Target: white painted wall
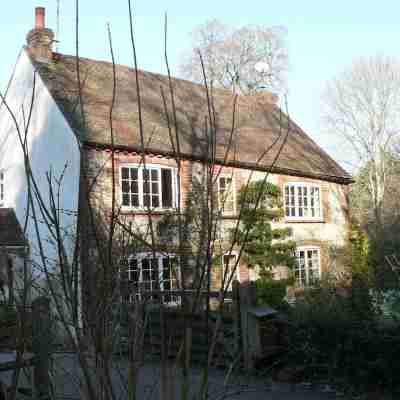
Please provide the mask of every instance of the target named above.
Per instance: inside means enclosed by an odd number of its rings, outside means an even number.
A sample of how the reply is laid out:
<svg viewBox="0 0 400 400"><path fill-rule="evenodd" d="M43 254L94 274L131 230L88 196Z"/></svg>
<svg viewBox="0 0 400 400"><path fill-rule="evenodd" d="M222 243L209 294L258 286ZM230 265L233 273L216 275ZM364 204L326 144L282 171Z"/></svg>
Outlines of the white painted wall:
<svg viewBox="0 0 400 400"><path fill-rule="evenodd" d="M68 211L60 214L61 224L66 235L73 234L77 217L69 213L76 213L78 205L80 156L76 139L68 124L49 93L38 73L34 74L34 68L26 52L22 50L19 56L7 94L7 102L15 115L22 134L28 117L34 91L34 97L32 115L27 135L30 162L35 179L47 207L49 206L49 187L46 174L52 173L53 178L59 179L65 169L59 192L60 209ZM0 104L0 167L5 173L5 206L14 208L20 223L23 227L27 210L27 183L22 149L18 136L16 127L5 105ZM55 257L55 245L45 224L41 223L39 229L43 244L45 255L52 261ZM31 217L28 222L27 235L31 248L32 261L41 263L38 248L38 242L33 223ZM39 219L43 220L41 213L36 206ZM54 180L53 188L57 193L58 187ZM34 75L36 76L35 89L34 88ZM69 238L67 242L71 244Z"/></svg>

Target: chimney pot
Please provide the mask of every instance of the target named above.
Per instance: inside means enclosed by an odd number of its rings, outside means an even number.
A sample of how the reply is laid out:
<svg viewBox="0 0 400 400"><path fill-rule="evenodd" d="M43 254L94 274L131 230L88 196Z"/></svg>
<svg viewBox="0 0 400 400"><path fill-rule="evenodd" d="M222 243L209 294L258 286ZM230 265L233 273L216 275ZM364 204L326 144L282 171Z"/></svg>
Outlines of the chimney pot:
<svg viewBox="0 0 400 400"><path fill-rule="evenodd" d="M45 27L45 8L43 7L36 7L35 10L35 28L38 29L44 29Z"/></svg>
<svg viewBox="0 0 400 400"><path fill-rule="evenodd" d="M35 27L28 32L26 40L27 40L27 46L28 50L32 57L43 62L51 62L53 54L52 48L54 40L54 32L50 29L45 28L45 7L36 7L35 10Z"/></svg>

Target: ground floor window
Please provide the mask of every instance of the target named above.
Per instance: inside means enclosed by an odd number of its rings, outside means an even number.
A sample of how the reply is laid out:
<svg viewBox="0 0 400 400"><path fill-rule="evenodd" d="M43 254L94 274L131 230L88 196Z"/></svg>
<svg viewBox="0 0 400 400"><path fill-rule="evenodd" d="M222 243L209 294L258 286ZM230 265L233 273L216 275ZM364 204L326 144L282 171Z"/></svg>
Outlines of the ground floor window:
<svg viewBox="0 0 400 400"><path fill-rule="evenodd" d="M165 292L177 290L179 285L179 267L178 258L173 255L156 253L141 253L128 257L124 262L124 270L122 275L122 279L128 282L128 293L126 297L131 301L145 297L150 300L158 302L160 294L156 292ZM169 304L176 304L180 303L178 296L168 293L162 293L162 302Z"/></svg>
<svg viewBox="0 0 400 400"><path fill-rule="evenodd" d="M294 271L295 279L297 284L301 286L311 285L320 279L321 272L320 253L320 249L317 247L298 247L296 251L296 260L297 260Z"/></svg>

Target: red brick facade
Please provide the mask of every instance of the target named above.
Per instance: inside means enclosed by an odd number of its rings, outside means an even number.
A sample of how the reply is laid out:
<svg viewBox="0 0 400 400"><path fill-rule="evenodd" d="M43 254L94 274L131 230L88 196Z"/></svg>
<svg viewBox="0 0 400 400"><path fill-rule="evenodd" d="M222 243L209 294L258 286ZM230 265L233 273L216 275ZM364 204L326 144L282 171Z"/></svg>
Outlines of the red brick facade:
<svg viewBox="0 0 400 400"><path fill-rule="evenodd" d="M334 231L335 226L335 213L341 215L345 225L341 230L346 231L348 227L347 190L340 184L296 176L276 175L271 174L271 181L279 186L282 191L285 184L291 182L317 183L321 189L321 196L323 212L323 217L321 221L289 221L294 230L300 228L314 230L314 226L327 227ZM87 147L85 154L84 163L86 173L90 181L95 181L89 197L94 210L101 210L106 219L110 214L112 191L112 152ZM191 190L192 180L195 174L201 175L201 164L182 159L180 173L180 181L181 205L183 210L187 202ZM135 153L116 151L114 155L115 166L114 170L115 192L116 204L120 204L121 187L120 182L120 168L129 165L142 165L143 161L141 156ZM234 177L236 197L240 188L246 184L249 179L254 180L258 177L250 170L231 167L225 167L215 166L214 171L215 178L219 174ZM316 246L320 249L321 269L322 273L327 272L329 263L329 244L326 239L319 237L305 237L297 240L298 246ZM176 159L153 155L146 155L145 160L146 165L155 165L173 167L177 167ZM119 215L127 221L134 221L141 218L148 213L144 210L127 210L121 209ZM235 276L241 281L252 279L258 275L241 262L238 272ZM212 276L212 287L218 290L222 281L222 263L215 266ZM236 214L223 217L224 222L235 224L237 220ZM152 213L155 221L161 219L164 213L161 211ZM334 210L331 201L332 191L336 192L337 201ZM90 258L90 244L82 258L87 262ZM90 272L84 272L87 276L83 279L90 279ZM85 189L81 186L81 192L85 193ZM83 214L84 207L80 206L81 212ZM85 185L83 178L81 183Z"/></svg>

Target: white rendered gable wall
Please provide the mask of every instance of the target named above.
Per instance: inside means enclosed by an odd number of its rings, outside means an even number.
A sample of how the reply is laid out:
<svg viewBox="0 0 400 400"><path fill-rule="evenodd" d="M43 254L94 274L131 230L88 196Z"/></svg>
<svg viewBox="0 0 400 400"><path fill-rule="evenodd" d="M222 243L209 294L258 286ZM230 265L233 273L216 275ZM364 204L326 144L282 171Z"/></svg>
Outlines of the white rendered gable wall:
<svg viewBox="0 0 400 400"><path fill-rule="evenodd" d="M60 189L60 209L69 211L61 214L61 225L64 231L73 235L76 223L76 212L78 207L80 156L77 141L72 131L58 107L45 86L38 73L34 73L34 68L25 50L21 50L7 93L7 101L17 120L22 134L29 114L34 86L34 97L32 113L27 136L31 168L39 189L47 206L49 205L49 187L47 179L47 174L51 173L53 177L53 189L57 195L58 186L55 181L64 173ZM19 221L23 228L27 207L27 183L22 149L14 123L4 104L0 104L0 168L5 174L5 206L14 208ZM30 217L27 232L33 261L41 263L38 250L38 243L32 219ZM49 232L44 224L39 224L40 233L44 247L45 256L54 260L56 248L54 244L48 243ZM36 208L39 220L43 219L38 207ZM37 79L34 85L34 74Z"/></svg>

